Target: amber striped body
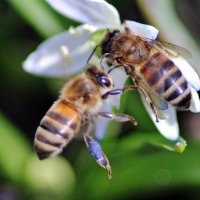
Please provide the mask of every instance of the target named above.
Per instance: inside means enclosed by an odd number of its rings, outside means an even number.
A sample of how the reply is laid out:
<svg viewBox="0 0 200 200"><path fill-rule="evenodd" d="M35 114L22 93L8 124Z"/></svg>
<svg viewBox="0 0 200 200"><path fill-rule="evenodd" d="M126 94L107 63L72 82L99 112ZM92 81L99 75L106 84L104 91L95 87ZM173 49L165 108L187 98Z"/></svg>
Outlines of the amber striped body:
<svg viewBox="0 0 200 200"><path fill-rule="evenodd" d="M133 77L133 79L138 85L144 89L152 90L161 99L165 100L178 109L183 110L188 110L190 106L191 100L191 90L186 80L179 69L165 52L160 47L156 46L156 41L151 41L144 38L139 37L135 35L128 30L122 34L119 30L115 30L115 31L107 33L104 39L101 44L101 48L102 54L109 55L113 61L113 59L119 64L125 67L127 74ZM151 95L151 91L146 91L150 97Z"/></svg>
<svg viewBox="0 0 200 200"><path fill-rule="evenodd" d="M92 119L95 114L99 111L102 105L102 95L111 89L113 86L112 80L107 73L100 67L94 65L86 70L87 71L74 77L65 84L61 91L58 99L50 108L42 119L39 126L36 131L34 143L34 146L39 159L44 159L48 157L55 156L60 153L63 149L72 139L77 134L81 134L90 130L91 129L85 127L83 131L79 128L88 124L92 124Z"/></svg>
<svg viewBox="0 0 200 200"><path fill-rule="evenodd" d="M191 91L186 80L182 74L182 73L174 63L163 54L158 52L152 55L151 55L149 59L141 64L140 68L140 72L143 76L144 78L154 91L155 91L168 102L177 108L182 110L186 110L189 108L191 99Z"/></svg>
<svg viewBox="0 0 200 200"><path fill-rule="evenodd" d="M44 159L51 156L55 156L60 153L67 144L74 136L74 135L78 130L80 126L80 119L77 110L74 108L67 102L63 100L59 100L53 104L41 121L41 122L36 132L35 139L34 143L35 149L40 159Z"/></svg>

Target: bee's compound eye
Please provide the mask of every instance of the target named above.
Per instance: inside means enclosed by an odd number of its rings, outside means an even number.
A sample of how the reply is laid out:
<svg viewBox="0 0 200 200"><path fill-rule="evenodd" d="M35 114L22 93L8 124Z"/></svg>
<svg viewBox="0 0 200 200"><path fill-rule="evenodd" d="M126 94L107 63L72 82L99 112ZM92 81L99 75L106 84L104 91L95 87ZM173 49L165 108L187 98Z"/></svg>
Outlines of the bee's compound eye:
<svg viewBox="0 0 200 200"><path fill-rule="evenodd" d="M104 76L100 76L99 78L98 76L98 81L100 84L100 85L108 87L112 86L111 85L111 83L108 77Z"/></svg>

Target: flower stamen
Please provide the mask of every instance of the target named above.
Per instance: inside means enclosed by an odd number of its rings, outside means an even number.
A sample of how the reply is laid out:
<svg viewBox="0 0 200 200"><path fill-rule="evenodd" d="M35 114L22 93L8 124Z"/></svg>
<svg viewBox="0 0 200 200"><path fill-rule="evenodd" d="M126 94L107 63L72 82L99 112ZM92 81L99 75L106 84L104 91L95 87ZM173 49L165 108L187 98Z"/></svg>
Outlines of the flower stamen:
<svg viewBox="0 0 200 200"><path fill-rule="evenodd" d="M84 30L89 33L94 33L97 29L97 28L91 25L85 24L84 26Z"/></svg>
<svg viewBox="0 0 200 200"><path fill-rule="evenodd" d="M81 34L79 31L75 30L73 26L70 26L69 29L69 33L74 36L80 36Z"/></svg>
<svg viewBox="0 0 200 200"><path fill-rule="evenodd" d="M67 64L71 64L72 62L72 58L70 54L69 48L65 45L64 45L60 47L61 52L63 57L65 60Z"/></svg>

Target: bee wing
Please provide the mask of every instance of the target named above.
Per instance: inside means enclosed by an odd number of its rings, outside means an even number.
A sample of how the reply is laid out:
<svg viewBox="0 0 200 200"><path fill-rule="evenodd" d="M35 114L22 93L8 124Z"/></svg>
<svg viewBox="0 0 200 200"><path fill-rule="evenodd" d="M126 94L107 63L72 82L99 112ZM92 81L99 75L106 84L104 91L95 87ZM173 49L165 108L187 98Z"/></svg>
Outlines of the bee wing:
<svg viewBox="0 0 200 200"><path fill-rule="evenodd" d="M149 96L151 97L153 104L155 104L156 107L160 110L167 110L168 108L168 103L161 97L157 94L156 95L154 91L154 93L149 92Z"/></svg>
<svg viewBox="0 0 200 200"><path fill-rule="evenodd" d="M190 63L186 61L183 57L179 56L177 57L171 58L171 59L176 65L180 70L181 71L183 75L186 79L190 86L197 91L199 91L200 89L200 80L198 75L193 68Z"/></svg>
<svg viewBox="0 0 200 200"><path fill-rule="evenodd" d="M155 40L154 42L153 40L154 47L166 54L171 58L173 57L177 57L180 56L187 60L191 60L192 59L192 55L190 51L180 46L170 43L162 41L159 41Z"/></svg>
<svg viewBox="0 0 200 200"><path fill-rule="evenodd" d="M158 108L158 106L161 107L161 105L156 105L155 104L156 101L157 103L158 104L157 100L153 99L152 98L152 96L150 96L152 100L155 107L154 107L157 114L157 116L159 120L163 120L167 118L163 112L165 110ZM151 115L152 119L152 120L156 122L156 117L151 108L149 103L147 101L145 97L142 92L139 92L142 99L143 103L147 109L148 106L147 112L148 111L152 116ZM150 111L151 109L151 113Z"/></svg>
<svg viewBox="0 0 200 200"><path fill-rule="evenodd" d="M137 73L137 77L139 77L140 81L136 84L138 85L144 90L151 99L153 103L157 108L161 110L165 110L168 109L168 103L164 100L162 96L155 92L149 85L144 78L140 73ZM164 75L161 74L157 74L161 77ZM164 90L164 84L163 86L163 92ZM135 83L134 77L133 80ZM144 94L143 95L144 97Z"/></svg>
<svg viewBox="0 0 200 200"><path fill-rule="evenodd" d="M154 47L166 54L175 64L179 69L182 73L185 78L192 88L193 88L197 91L200 90L200 80L198 75L193 68L189 61L192 59L192 55L191 52L184 48L170 43L165 42L155 41L155 43Z"/></svg>
<svg viewBox="0 0 200 200"><path fill-rule="evenodd" d="M140 85L147 93L151 99L154 105L160 110L164 110L168 109L168 105L166 101L158 94L152 89L151 88L147 83L144 82L146 81L142 81L141 80Z"/></svg>
<svg viewBox="0 0 200 200"><path fill-rule="evenodd" d="M199 91L200 89L200 80L198 75L195 71L190 63L190 62L192 59L192 55L190 51L184 48L177 45L166 42L154 40L146 38L143 38L141 37L142 40L149 42L154 45L153 46L153 47L162 53L163 53L171 60L172 60L182 73L185 78L192 88L193 88L197 91Z"/></svg>

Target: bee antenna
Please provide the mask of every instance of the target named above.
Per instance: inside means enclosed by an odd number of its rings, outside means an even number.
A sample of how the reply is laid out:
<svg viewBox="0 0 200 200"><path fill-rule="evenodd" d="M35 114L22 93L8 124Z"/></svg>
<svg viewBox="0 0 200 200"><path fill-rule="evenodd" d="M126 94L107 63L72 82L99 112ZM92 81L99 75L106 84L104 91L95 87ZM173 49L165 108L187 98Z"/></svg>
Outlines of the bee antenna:
<svg viewBox="0 0 200 200"><path fill-rule="evenodd" d="M89 62L96 50L99 46L98 44L93 50L88 59L87 60L87 64L89 64Z"/></svg>
<svg viewBox="0 0 200 200"><path fill-rule="evenodd" d="M113 67L108 70L108 74L115 69L119 67L125 67L122 65L117 65Z"/></svg>
<svg viewBox="0 0 200 200"><path fill-rule="evenodd" d="M103 64L103 62L104 58L108 57L112 54L108 53L107 53L103 54L103 55L100 61L100 66L101 64L102 69L104 69Z"/></svg>

